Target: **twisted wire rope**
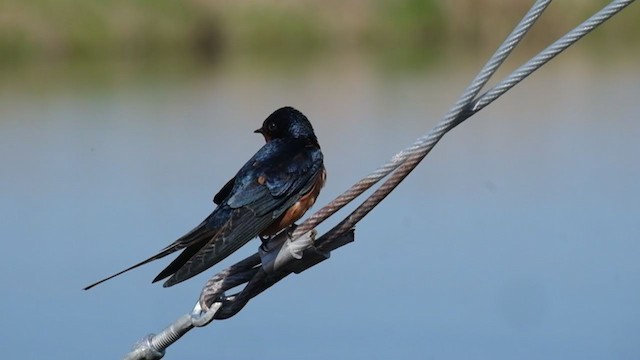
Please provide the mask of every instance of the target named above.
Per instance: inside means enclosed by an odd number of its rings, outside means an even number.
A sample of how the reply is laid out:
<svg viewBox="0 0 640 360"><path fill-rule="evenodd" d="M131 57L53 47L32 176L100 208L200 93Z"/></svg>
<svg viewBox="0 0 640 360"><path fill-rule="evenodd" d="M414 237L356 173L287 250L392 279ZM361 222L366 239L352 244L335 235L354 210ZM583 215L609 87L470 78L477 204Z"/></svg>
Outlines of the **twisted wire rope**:
<svg viewBox="0 0 640 360"><path fill-rule="evenodd" d="M425 135L417 139L412 145L396 154L387 162L359 181L346 191L307 219L294 231L292 237L296 238L301 235L316 227L321 223L410 159L414 168L435 145L443 135L457 125L456 120L466 106L470 103L544 11L552 0L537 0L514 29L487 62L456 103L435 128ZM395 187L387 184L380 193L375 193L353 213L349 216L350 220L340 226L341 231L347 230L360 220ZM411 170L403 166L404 176L398 175L394 177L398 184Z"/></svg>

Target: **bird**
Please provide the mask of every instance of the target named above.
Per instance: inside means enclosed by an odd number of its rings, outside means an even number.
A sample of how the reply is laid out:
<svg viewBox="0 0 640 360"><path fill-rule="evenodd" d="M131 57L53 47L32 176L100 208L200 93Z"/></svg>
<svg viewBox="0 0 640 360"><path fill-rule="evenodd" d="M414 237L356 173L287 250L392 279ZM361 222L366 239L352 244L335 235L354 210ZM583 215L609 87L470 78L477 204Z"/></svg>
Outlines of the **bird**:
<svg viewBox="0 0 640 360"><path fill-rule="evenodd" d="M282 230L292 227L315 202L326 181L326 173L322 151L312 126L307 117L293 107L287 106L276 110L265 119L260 128L254 131L264 137L265 143L216 194L212 201L218 206L199 225L152 256L128 268L85 287L86 290L131 270L181 250L180 254L154 278L153 283L167 279L162 286L169 287L184 281L212 267L257 236L265 243Z"/></svg>

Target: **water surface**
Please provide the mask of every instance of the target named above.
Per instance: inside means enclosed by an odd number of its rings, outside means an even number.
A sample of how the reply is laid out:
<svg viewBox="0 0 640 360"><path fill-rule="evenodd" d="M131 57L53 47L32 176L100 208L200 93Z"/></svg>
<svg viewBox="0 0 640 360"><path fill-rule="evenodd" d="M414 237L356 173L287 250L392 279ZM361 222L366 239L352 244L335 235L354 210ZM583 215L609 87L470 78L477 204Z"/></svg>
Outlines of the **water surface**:
<svg viewBox="0 0 640 360"><path fill-rule="evenodd" d="M581 54L559 58L448 135L401 186L357 226L356 242L334 253L330 261L288 279L257 298L235 317L192 332L169 349L167 358L375 358L620 359L637 357L640 352L640 201L640 120L640 71L621 56L611 60L614 66ZM390 67L352 55L299 66L275 66L229 61L214 67L171 64L135 67L115 65L81 68L25 68L5 77L0 86L1 215L4 244L0 275L4 290L0 303L4 325L0 337L5 358L113 359L121 357L138 338L160 329L193 307L201 286L220 266L168 290L149 282L167 262L159 261L85 293L81 287L150 255L190 229L213 209L212 196L263 143L253 132L270 112L283 105L294 105L310 117L324 150L329 180L317 203L321 206L432 127L446 111L482 63L455 60L412 69ZM222 264L228 265L258 248L255 240Z"/></svg>

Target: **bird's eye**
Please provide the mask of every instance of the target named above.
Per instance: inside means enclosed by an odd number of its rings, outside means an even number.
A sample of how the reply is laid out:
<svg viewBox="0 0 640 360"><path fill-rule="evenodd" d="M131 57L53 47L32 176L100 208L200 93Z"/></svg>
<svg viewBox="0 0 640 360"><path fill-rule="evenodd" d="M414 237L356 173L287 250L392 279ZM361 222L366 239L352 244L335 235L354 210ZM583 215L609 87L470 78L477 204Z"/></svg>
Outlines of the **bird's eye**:
<svg viewBox="0 0 640 360"><path fill-rule="evenodd" d="M274 131L277 129L277 126L275 122L272 122L268 124L268 130L273 132Z"/></svg>

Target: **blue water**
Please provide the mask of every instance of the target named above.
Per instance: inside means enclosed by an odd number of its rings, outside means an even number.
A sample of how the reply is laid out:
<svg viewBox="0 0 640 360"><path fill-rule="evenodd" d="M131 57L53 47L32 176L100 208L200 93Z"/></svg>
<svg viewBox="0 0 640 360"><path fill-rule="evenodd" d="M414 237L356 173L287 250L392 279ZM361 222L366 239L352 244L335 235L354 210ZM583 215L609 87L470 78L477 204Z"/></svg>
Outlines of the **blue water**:
<svg viewBox="0 0 640 360"><path fill-rule="evenodd" d="M255 299L234 318L192 331L168 350L166 359L258 358L359 359L421 358L432 359L634 359L640 356L640 106L640 72L634 64L620 60L611 68L580 55L558 59L445 137L407 180L357 227L356 242L335 252L330 260L300 275L292 276ZM118 359L143 335L158 331L191 308L208 276L257 249L257 240L217 267L181 285L166 290L149 282L169 261L159 261L84 293L81 287L152 254L195 226L213 209L212 196L263 143L253 131L274 108L291 104L306 113L314 125L325 154L329 180L318 201L317 209L429 129L448 109L482 62L433 66L409 71L387 72L358 57L328 61L292 70L224 64L212 69L174 74L172 68L148 76L114 69L96 79L77 74L37 72L27 84L12 80L0 86L0 212L4 249L1 256L0 345L5 359Z"/></svg>

